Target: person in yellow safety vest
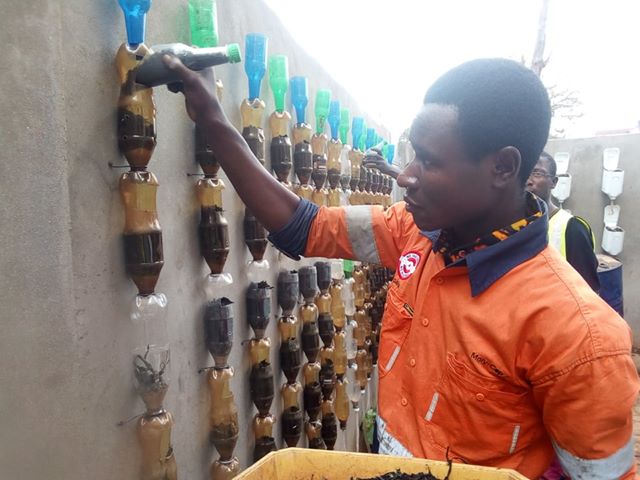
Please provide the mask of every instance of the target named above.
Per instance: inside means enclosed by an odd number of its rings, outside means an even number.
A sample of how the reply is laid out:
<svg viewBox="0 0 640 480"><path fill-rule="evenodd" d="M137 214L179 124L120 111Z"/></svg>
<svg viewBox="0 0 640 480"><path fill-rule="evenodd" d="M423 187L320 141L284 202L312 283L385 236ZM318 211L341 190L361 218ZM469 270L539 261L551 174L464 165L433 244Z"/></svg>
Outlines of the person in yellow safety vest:
<svg viewBox="0 0 640 480"><path fill-rule="evenodd" d="M591 228L584 218L576 216L554 204L550 193L558 182L556 161L549 153L543 151L532 171L527 182L527 190L533 193L546 202L548 206L549 224L549 244L557 248L561 254L585 280L594 291L598 292L600 288L599 279L597 273L598 261L594 251L595 245L595 239Z"/></svg>
<svg viewBox="0 0 640 480"><path fill-rule="evenodd" d="M525 189L526 181L547 140L551 115L548 93L536 74L517 62L505 59L480 59L467 62L447 72L430 87L412 125L410 139L417 157L398 175L398 185L406 190L405 200L385 209L381 206L319 207L293 194L258 162L240 133L227 118L207 79L185 67L176 57L167 57L164 62L182 78L188 115L201 127L218 161L243 202L270 233L271 242L292 258L321 256L365 261L397 269L387 295L379 346L378 437L382 453L516 469L530 479L541 477L556 456L573 480L632 480L636 473L632 412L640 385L631 354L631 329L547 242L547 205Z"/></svg>

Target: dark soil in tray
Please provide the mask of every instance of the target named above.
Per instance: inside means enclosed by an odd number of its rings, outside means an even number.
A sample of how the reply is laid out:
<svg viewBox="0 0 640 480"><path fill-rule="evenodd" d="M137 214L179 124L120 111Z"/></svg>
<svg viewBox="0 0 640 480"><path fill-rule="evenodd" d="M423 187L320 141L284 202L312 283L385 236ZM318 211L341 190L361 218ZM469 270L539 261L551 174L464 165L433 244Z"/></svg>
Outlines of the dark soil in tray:
<svg viewBox="0 0 640 480"><path fill-rule="evenodd" d="M379 476L368 478L356 478L351 480L442 480L437 477L433 475L429 472L423 473L410 474L404 473L399 470L395 470L397 471L387 473Z"/></svg>

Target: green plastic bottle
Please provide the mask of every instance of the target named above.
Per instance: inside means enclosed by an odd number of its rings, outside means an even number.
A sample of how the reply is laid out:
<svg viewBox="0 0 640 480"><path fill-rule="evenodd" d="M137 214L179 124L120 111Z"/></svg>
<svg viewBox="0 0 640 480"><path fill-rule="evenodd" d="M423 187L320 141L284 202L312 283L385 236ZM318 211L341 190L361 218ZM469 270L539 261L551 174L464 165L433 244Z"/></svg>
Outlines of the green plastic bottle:
<svg viewBox="0 0 640 480"><path fill-rule="evenodd" d="M325 125L328 117L330 105L331 98L331 94L330 90L325 89L321 89L316 92L315 106L316 124L316 134L320 135L324 133L325 129Z"/></svg>
<svg viewBox="0 0 640 480"><path fill-rule="evenodd" d="M288 60L286 55L274 55L269 58L269 82L274 95L275 109L278 113L282 113L285 109L285 97L288 87L289 80L288 67Z"/></svg>
<svg viewBox="0 0 640 480"><path fill-rule="evenodd" d="M218 34L217 13L216 0L189 0L188 6L192 45L202 48L213 47L218 46L219 39Z"/></svg>
<svg viewBox="0 0 640 480"><path fill-rule="evenodd" d="M367 126L365 122L363 122L362 127L362 133L360 136L359 145L357 146L360 151L364 152L366 149L366 138Z"/></svg>
<svg viewBox="0 0 640 480"><path fill-rule="evenodd" d="M347 135L349 131L350 127L350 113L348 109L342 108L340 111L340 124L339 122L340 139L342 144L345 145L348 143Z"/></svg>

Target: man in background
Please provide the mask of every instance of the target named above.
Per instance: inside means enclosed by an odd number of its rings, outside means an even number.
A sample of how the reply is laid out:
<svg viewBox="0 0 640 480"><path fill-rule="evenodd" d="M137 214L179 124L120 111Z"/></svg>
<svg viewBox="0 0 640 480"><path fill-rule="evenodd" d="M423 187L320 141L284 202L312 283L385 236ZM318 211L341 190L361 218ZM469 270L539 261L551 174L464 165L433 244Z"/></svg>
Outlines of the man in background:
<svg viewBox="0 0 640 480"><path fill-rule="evenodd" d="M594 291L598 292L600 288L597 272L598 262L594 251L595 243L591 227L583 218L576 216L554 204L551 193L558 181L556 161L548 152L542 152L528 179L526 186L528 191L533 193L546 202L548 207L549 223L549 244L557 248L562 255L585 280Z"/></svg>

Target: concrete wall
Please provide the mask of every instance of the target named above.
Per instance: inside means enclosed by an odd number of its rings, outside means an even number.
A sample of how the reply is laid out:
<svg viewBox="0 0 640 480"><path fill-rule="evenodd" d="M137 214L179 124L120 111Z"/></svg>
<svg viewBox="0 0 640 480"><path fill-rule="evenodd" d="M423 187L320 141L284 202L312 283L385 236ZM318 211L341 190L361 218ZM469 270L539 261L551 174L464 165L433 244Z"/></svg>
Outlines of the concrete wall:
<svg viewBox="0 0 640 480"><path fill-rule="evenodd" d="M637 294L640 290L640 259L638 255L640 248L640 219L637 214L637 208L640 203L640 187L637 180L640 176L640 164L637 160L640 156L640 134L631 134L580 139L551 140L547 146L547 151L552 154L562 151L571 153L569 172L573 176L571 195L564 205L574 213L587 219L594 231L599 252L604 226L603 217L604 207L609 204L609 198L601 192L602 166L603 149L610 147L619 147L621 152L619 167L625 171L625 181L622 195L614 202L621 207L619 225L625 229L625 240L623 252L617 257L623 264L624 286L625 318L634 332L634 345L640 348L640 298Z"/></svg>
<svg viewBox="0 0 640 480"><path fill-rule="evenodd" d="M113 60L117 48L125 38L123 17L116 1L34 0L5 2L0 21L2 72L0 76L0 145L0 224L2 228L0 256L0 477L10 479L94 480L136 479L139 456L134 423L116 428L118 421L142 412L142 404L132 389L131 348L136 342L128 315L136 287L125 275L121 242L123 212L116 183L121 170L110 170L108 163L123 163L116 146L115 114L118 86ZM158 144L149 167L161 182L157 203L164 232L165 263L157 289L169 298L169 332L172 344L169 391L165 402L176 418L173 438L181 479L206 478L209 464L216 455L207 440L208 397L204 377L196 369L212 364L203 344L202 309L205 299L198 284L207 272L197 244L198 207L194 197L194 180L184 174L197 171L193 158L193 126L185 114L183 98L158 87L156 92ZM365 114L321 66L300 49L261 0L218 0L221 42L244 42L244 33L256 31L269 35L269 52L289 54L290 75L309 75L311 91L326 86L355 114ZM226 267L236 281L236 335L230 361L237 371L233 387L241 414L241 431L236 452L244 468L249 464L253 441L249 425L255 411L248 396L248 352L239 342L252 336L244 318L245 264L249 257L242 238L242 204L230 187L223 196L230 226L231 253ZM150 45L178 40L189 41L185 1L154 0L148 19L146 42ZM223 103L232 121L239 126L238 106L248 91L242 66L223 66L216 70L226 86ZM278 346L276 318L267 332ZM262 96L268 100L268 113L274 107L265 81ZM277 265L276 253L270 246L267 256L272 265ZM276 347L272 349L273 363L278 372ZM277 396L271 411L279 412ZM348 442L353 449L353 428ZM274 267L272 285L278 272Z"/></svg>

